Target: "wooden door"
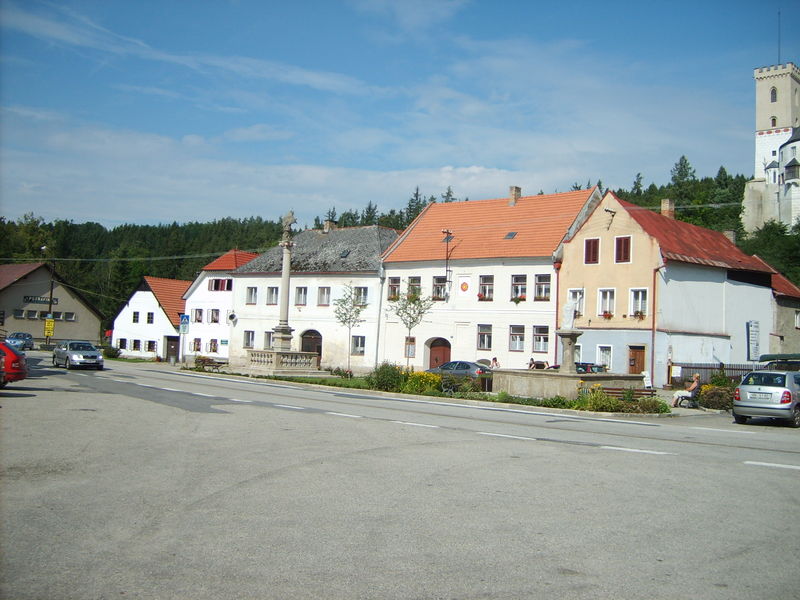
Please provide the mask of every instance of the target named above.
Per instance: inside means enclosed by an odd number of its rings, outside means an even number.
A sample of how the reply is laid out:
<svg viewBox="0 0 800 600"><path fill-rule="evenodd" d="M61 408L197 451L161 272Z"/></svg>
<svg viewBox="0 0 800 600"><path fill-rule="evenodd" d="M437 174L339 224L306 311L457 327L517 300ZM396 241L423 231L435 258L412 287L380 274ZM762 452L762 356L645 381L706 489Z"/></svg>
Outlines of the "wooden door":
<svg viewBox="0 0 800 600"><path fill-rule="evenodd" d="M446 339L438 338L431 342L430 349L429 368L437 367L451 360L451 345Z"/></svg>
<svg viewBox="0 0 800 600"><path fill-rule="evenodd" d="M645 370L645 346L629 346L629 374L639 374Z"/></svg>

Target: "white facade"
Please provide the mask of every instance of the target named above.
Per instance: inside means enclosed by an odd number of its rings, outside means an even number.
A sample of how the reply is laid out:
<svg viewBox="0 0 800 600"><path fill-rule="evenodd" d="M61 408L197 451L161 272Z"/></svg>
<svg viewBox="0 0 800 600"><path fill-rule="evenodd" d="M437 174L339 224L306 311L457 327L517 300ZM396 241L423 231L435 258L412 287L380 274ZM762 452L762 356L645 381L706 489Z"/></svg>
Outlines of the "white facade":
<svg viewBox="0 0 800 600"><path fill-rule="evenodd" d="M184 296L186 303L185 314L189 315L189 326L188 333L182 335L183 355L191 359L199 355L222 359L229 358L230 328L229 316L233 312L234 280L228 273L213 271L202 271Z"/></svg>
<svg viewBox="0 0 800 600"><path fill-rule="evenodd" d="M168 342L173 341L177 343L178 332L162 309L153 292L146 290L139 290L134 293L114 320L112 345L121 350L121 355L128 358L140 358L152 360L156 359L167 360Z"/></svg>
<svg viewBox="0 0 800 600"><path fill-rule="evenodd" d="M446 360L489 361L496 357L502 368L526 369L531 358L551 365L556 363L555 313L556 309L556 274L551 261L544 259L466 259L450 262L450 283L442 300L437 300L421 324L412 330L407 344L408 331L386 302L383 318L384 322L380 353L384 360L405 366L406 360L416 370L424 370ZM407 293L410 278L418 277L422 296L443 297L435 287L434 277L444 278L445 272L444 262L420 262L385 263L385 293L388 300L398 282L400 293ZM449 346L449 356L440 357L431 347L444 344ZM523 292L526 299L518 302L511 301L513 296L519 298ZM489 277L492 285L490 301L487 287Z"/></svg>
<svg viewBox="0 0 800 600"><path fill-rule="evenodd" d="M320 352L320 368L329 369L349 367L354 373L371 372L379 359L377 352L379 341L378 317L381 305L384 301L381 291L381 281L378 274L292 274L290 282L288 325L293 329L292 350ZM271 275L238 273L234 278L232 311L235 316L231 321L228 354L231 366L246 366L249 362L246 351L269 349L272 330L279 324L280 274ZM334 301L342 297L347 284L365 290L365 305L360 317L364 321L353 327L349 337L347 328L336 321Z"/></svg>

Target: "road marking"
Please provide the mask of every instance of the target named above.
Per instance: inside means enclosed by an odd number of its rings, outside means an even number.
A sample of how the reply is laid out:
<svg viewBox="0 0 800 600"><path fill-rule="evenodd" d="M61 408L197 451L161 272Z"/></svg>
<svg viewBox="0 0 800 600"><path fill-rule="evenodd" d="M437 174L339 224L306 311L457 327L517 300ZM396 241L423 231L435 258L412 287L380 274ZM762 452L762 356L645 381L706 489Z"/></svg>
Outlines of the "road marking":
<svg viewBox="0 0 800 600"><path fill-rule="evenodd" d="M325 413L330 415L337 416L338 416L350 418L362 418L362 416L360 415L356 415L343 413L333 412L327 412Z"/></svg>
<svg viewBox="0 0 800 600"><path fill-rule="evenodd" d="M439 426L427 424L399 421L391 421L391 422L399 424L407 425L412 426L430 428L440 428Z"/></svg>
<svg viewBox="0 0 800 600"><path fill-rule="evenodd" d="M172 388L165 387L161 388L158 388L164 391L175 392L182 392L183 390L176 389Z"/></svg>
<svg viewBox="0 0 800 600"><path fill-rule="evenodd" d="M232 398L229 400L233 402L246 403L252 403L252 401L248 400L244 400Z"/></svg>
<svg viewBox="0 0 800 600"><path fill-rule="evenodd" d="M747 431L735 429L736 430L723 429L703 427L690 427L693 429L730 433L748 434L751 435L755 433L754 431Z"/></svg>
<svg viewBox="0 0 800 600"><path fill-rule="evenodd" d="M608 446L600 446L601 449L621 451L657 455L676 455L675 453L646 450L641 449L620 447Z"/></svg>
<svg viewBox="0 0 800 600"><path fill-rule="evenodd" d="M218 397L217 396L209 394L202 393L196 392L192 392L193 395L212 398Z"/></svg>
<svg viewBox="0 0 800 600"><path fill-rule="evenodd" d="M135 384L141 387L151 388L155 388L155 386L147 384L136 383L138 384Z"/></svg>
<svg viewBox="0 0 800 600"><path fill-rule="evenodd" d="M503 434L487 432L477 432L478 435L482 435L496 437L512 439L523 440L536 441L536 438L521 436Z"/></svg>
<svg viewBox="0 0 800 600"><path fill-rule="evenodd" d="M789 469L796 470L800 470L800 466L775 463L769 463L753 461L744 461L744 464L756 466L761 466L768 467Z"/></svg>
<svg viewBox="0 0 800 600"><path fill-rule="evenodd" d="M289 409L294 410L298 410L302 411L303 410L307 410L303 407L300 407L296 406L281 404L276 404L273 406L277 407Z"/></svg>

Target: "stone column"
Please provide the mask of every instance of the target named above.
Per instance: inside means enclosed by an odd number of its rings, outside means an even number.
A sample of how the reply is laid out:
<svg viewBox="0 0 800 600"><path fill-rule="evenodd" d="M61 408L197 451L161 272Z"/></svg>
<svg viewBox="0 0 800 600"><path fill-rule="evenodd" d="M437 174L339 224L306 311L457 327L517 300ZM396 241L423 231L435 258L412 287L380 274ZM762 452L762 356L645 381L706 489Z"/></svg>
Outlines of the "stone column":
<svg viewBox="0 0 800 600"><path fill-rule="evenodd" d="M280 293L280 302L279 325L273 329L273 349L277 351L290 351L293 329L289 326L288 319L290 284L291 258L291 249L293 245L291 238L291 227L296 221L292 211L282 218L283 228L282 240L279 245L283 248Z"/></svg>
<svg viewBox="0 0 800 600"><path fill-rule="evenodd" d="M575 365L575 349L577 338L584 332L572 329L567 330L562 329L555 332L561 340L562 350L562 358L559 372L564 373L573 374L577 373Z"/></svg>

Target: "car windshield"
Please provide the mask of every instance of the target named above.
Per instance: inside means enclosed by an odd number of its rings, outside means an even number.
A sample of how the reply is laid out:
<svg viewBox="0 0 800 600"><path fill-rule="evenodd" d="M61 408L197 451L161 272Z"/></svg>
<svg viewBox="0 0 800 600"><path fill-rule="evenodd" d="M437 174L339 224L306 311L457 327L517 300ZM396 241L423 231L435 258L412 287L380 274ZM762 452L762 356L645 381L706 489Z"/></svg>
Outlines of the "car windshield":
<svg viewBox="0 0 800 600"><path fill-rule="evenodd" d="M90 344L78 342L79 343L70 343L68 347L69 350L78 351L92 351L96 349Z"/></svg>
<svg viewBox="0 0 800 600"><path fill-rule="evenodd" d="M742 385L756 385L772 387L785 387L786 383L786 379L785 375L780 373L758 372L753 372L745 376Z"/></svg>

